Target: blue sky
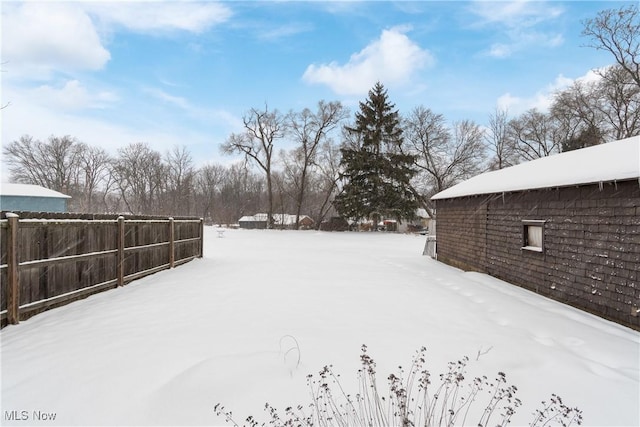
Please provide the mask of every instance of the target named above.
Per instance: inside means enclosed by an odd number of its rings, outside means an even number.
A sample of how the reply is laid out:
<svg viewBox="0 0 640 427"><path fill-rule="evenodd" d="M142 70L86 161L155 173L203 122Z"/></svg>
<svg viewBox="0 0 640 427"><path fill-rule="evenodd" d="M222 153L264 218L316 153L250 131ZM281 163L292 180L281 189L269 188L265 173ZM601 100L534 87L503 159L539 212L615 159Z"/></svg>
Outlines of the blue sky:
<svg viewBox="0 0 640 427"><path fill-rule="evenodd" d="M2 102L11 104L1 112L3 145L27 134L43 140L50 135L71 135L91 145L99 145L111 152L132 142L147 142L162 154L175 145L188 146L197 164L209 161L225 163L234 160L220 155L219 146L230 133L240 131L242 114L252 107L277 109L283 112L315 107L319 100L342 102L354 112L376 80L382 81L401 114L421 104L452 120L471 119L483 125L497 106L507 108L513 116L533 107L546 109L553 90L567 86L577 78L589 78L590 70L613 63L609 54L582 46L588 41L580 36L582 21L607 8L615 8L631 2L597 1L392 2L380 1L321 2L250 1L82 2L22 2L2 0Z"/></svg>

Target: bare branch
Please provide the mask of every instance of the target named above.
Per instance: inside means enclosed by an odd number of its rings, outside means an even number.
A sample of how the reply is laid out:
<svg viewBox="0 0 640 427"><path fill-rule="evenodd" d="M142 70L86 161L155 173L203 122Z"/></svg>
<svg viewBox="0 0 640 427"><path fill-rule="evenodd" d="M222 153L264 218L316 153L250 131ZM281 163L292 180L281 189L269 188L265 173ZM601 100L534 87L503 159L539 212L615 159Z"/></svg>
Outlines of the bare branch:
<svg viewBox="0 0 640 427"><path fill-rule="evenodd" d="M636 85L640 86L640 12L636 3L616 9L609 9L599 12L596 17L585 21L582 35L590 39L589 47L610 52L614 57L615 61L628 73Z"/></svg>

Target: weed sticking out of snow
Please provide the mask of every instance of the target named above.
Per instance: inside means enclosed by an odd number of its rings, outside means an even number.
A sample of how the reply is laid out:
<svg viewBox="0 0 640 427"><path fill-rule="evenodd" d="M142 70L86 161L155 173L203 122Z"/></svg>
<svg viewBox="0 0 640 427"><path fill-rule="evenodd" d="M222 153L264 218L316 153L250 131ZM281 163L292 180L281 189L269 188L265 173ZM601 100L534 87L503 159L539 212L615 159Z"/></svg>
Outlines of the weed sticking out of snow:
<svg viewBox="0 0 640 427"><path fill-rule="evenodd" d="M253 416L247 417L244 424L253 427L268 425L279 426L440 426L467 425L485 426L490 425L506 426L522 403L516 396L517 386L507 384L506 374L500 371L492 381L485 376L467 379L468 357L448 364L448 371L440 376L439 385L432 384L431 374L426 367L426 347L422 348L415 353L408 375L400 365L397 374L387 376L388 392L378 388L376 376L376 363L367 352L367 345L362 345L361 367L358 371L358 392L354 395L347 393L340 380L340 375L335 373L331 365L324 367L315 378L311 373L306 379L312 401L306 406L287 407L282 414L268 402L264 408L269 418L269 422L261 422ZM565 405L559 396L552 394L550 400L542 402L542 408L536 410L530 426L539 427L550 425L582 425L582 410ZM240 426L233 417L233 413L219 403L214 406L215 414L235 426ZM472 419L478 420L470 424L466 422Z"/></svg>
<svg viewBox="0 0 640 427"><path fill-rule="evenodd" d="M297 340L294 336L290 335L284 335L280 340L279 344L280 346L280 352L283 352L283 342L289 344L288 348L284 351L283 360L287 366L289 370L290 377L293 377L293 371L300 366L301 357L301 353L299 344ZM295 357L295 368L292 364L293 357Z"/></svg>

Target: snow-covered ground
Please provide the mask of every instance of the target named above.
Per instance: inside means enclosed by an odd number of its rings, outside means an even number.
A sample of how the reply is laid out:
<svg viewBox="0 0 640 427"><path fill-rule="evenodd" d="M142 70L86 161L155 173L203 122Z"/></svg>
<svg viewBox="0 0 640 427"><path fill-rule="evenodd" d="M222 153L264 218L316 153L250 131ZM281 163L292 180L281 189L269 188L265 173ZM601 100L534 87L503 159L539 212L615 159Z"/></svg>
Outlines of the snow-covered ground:
<svg viewBox="0 0 640 427"><path fill-rule="evenodd" d="M399 365L408 366L415 351L423 345L428 349L428 367L435 378L446 371L447 363L469 355L472 373L492 376L503 370L523 401L512 424L525 426L540 402L557 392L569 406L577 406L584 411L584 425L640 425L640 333L568 307L484 275L462 272L421 255L425 236L376 233L343 233L227 230L221 239L213 228L206 227L205 258L43 314L0 331L2 364L1 425L221 425L225 420L214 415L213 406L220 401L241 421L250 413L265 421L264 404L268 402L279 408L309 401L305 377L331 363L345 386L355 392L361 344L366 344L378 367L380 385ZM301 355L298 367L296 351L284 353L295 344L289 336L296 337ZM55 421L33 419L42 413L55 415Z"/></svg>

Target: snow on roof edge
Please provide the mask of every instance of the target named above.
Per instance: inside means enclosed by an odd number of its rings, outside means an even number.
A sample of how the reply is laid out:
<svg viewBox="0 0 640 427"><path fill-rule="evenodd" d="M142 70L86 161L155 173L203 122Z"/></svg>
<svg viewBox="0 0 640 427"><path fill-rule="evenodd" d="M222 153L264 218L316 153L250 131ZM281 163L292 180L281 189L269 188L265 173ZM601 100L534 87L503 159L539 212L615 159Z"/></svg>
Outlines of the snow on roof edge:
<svg viewBox="0 0 640 427"><path fill-rule="evenodd" d="M436 200L486 194L590 184L603 182L618 181L640 178L640 136L633 137L542 158L531 161L500 170L483 173L442 191L431 197L431 200Z"/></svg>
<svg viewBox="0 0 640 427"><path fill-rule="evenodd" d="M60 198L71 198L71 196L37 185L27 184L5 183L0 183L0 195L5 196L39 197Z"/></svg>

